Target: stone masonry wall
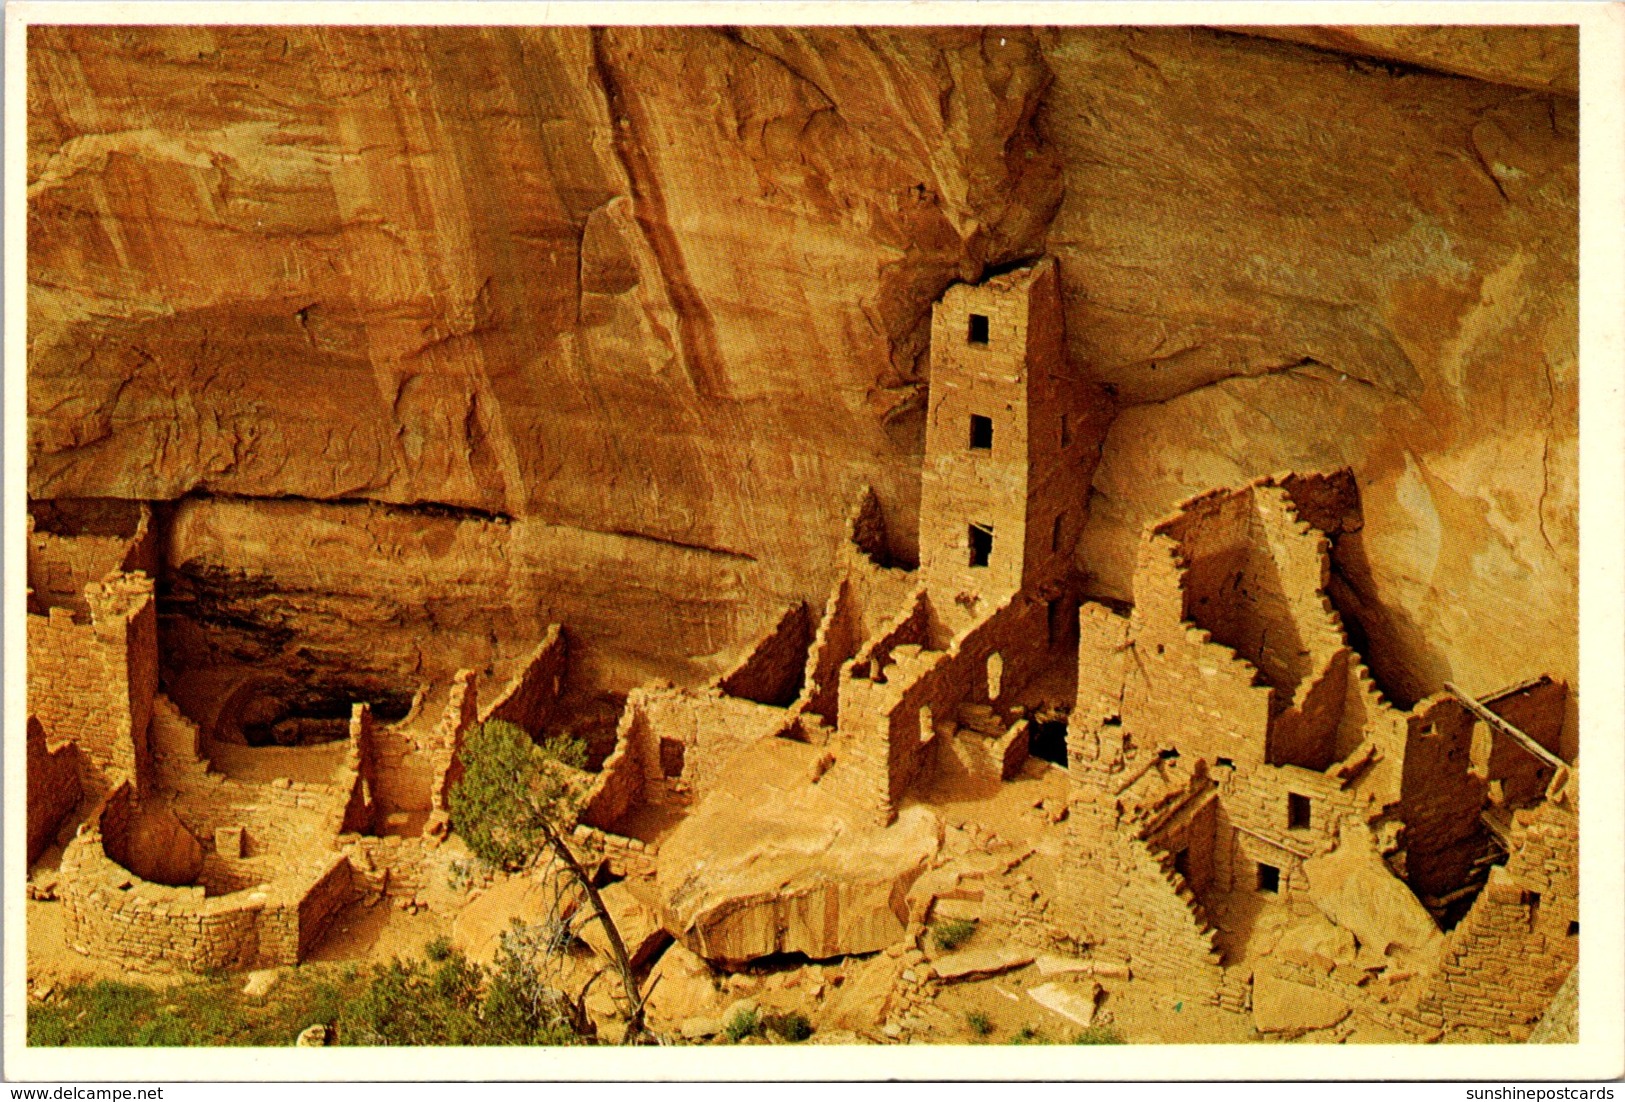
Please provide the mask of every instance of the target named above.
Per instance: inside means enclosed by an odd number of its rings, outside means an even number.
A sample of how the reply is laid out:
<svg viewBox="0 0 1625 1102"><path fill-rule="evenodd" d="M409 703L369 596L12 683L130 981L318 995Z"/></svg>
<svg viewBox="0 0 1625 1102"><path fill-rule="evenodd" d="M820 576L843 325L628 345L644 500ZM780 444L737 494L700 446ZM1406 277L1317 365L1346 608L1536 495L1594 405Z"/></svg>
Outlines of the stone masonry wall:
<svg viewBox="0 0 1625 1102"><path fill-rule="evenodd" d="M770 632L757 642L739 663L715 683L726 694L766 705L786 707L795 702L800 694L814 628L810 610L806 602L797 602L786 611Z"/></svg>
<svg viewBox="0 0 1625 1102"><path fill-rule="evenodd" d="M349 869L344 857L331 852L311 855L298 862L285 883L208 898L201 886L173 888L142 881L113 859L121 832L127 830L134 806L135 790L126 782L115 787L64 853L60 878L69 944L77 951L100 959L117 960L138 971L187 971L226 970L294 964L347 896Z"/></svg>
<svg viewBox="0 0 1625 1102"><path fill-rule="evenodd" d="M69 535L52 530L51 521L37 525L32 502L27 516L29 611L44 616L50 607L68 608L81 621L87 619L90 611L84 593L86 587L101 581L110 573L142 571L153 575L156 566L150 508L144 503L129 503L122 518L101 517L98 531ZM55 512L63 511L53 502L48 506Z"/></svg>
<svg viewBox="0 0 1625 1102"><path fill-rule="evenodd" d="M584 801L580 822L600 830L614 832L625 816L647 801L646 765L642 758L647 751L647 743L635 734L639 718L632 708L623 711L618 727L615 748L604 761Z"/></svg>
<svg viewBox="0 0 1625 1102"><path fill-rule="evenodd" d="M1501 802L1510 807L1522 806L1541 797L1552 776L1552 768L1507 737L1492 733L1487 725L1479 724L1474 729L1473 768L1483 778L1501 785ZM1559 754L1568 686L1549 677L1542 677L1497 693L1482 702L1493 711L1549 751Z"/></svg>
<svg viewBox="0 0 1625 1102"><path fill-rule="evenodd" d="M564 683L568 658L567 638L560 624L552 624L548 629L542 641L527 659L520 673L498 697L479 716L480 720L499 719L514 723L536 738L551 721Z"/></svg>
<svg viewBox="0 0 1625 1102"><path fill-rule="evenodd" d="M149 779L150 755L147 743L153 696L157 686L156 619L152 581L144 574L113 575L86 588L85 598L92 615L89 623L78 623L67 609L54 608L46 615L28 615L28 708L57 739L74 742L82 750L86 787L103 793L126 777L143 789Z"/></svg>

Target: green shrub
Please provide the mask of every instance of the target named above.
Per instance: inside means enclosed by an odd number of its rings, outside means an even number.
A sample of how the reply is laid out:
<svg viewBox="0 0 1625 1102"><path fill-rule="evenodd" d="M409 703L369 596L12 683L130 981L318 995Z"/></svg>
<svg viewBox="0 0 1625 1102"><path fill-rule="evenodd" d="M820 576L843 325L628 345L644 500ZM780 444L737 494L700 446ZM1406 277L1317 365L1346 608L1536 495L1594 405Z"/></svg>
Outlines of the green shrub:
<svg viewBox="0 0 1625 1102"><path fill-rule="evenodd" d="M973 1033L979 1036L988 1036L993 1032L994 1026L989 1016L980 1011L971 1011L966 1013L966 1023Z"/></svg>
<svg viewBox="0 0 1625 1102"><path fill-rule="evenodd" d="M974 922L960 919L937 922L931 927L935 943L942 951L952 951L969 939L976 931L977 927Z"/></svg>
<svg viewBox="0 0 1625 1102"><path fill-rule="evenodd" d="M1072 1043L1078 1045L1113 1045L1125 1043L1121 1036L1110 1026L1096 1023L1074 1036Z"/></svg>
<svg viewBox="0 0 1625 1102"><path fill-rule="evenodd" d="M505 936L495 967L488 969L470 961L441 938L430 945L429 962L396 960L376 972L365 992L343 1009L338 1022L339 1043L349 1045L552 1045L582 1043L572 1028L563 998L542 981L533 956L517 949Z"/></svg>
<svg viewBox="0 0 1625 1102"><path fill-rule="evenodd" d="M1023 1028L1011 1038L1010 1043L1016 1045L1041 1045L1050 1043L1039 1030L1029 1026Z"/></svg>
<svg viewBox="0 0 1625 1102"><path fill-rule="evenodd" d="M813 1035L814 1029L809 1019L801 1012L791 1012L783 1014L769 1015L763 1018L762 1025L765 1030L785 1041L795 1043L804 1041Z"/></svg>
<svg viewBox="0 0 1625 1102"><path fill-rule="evenodd" d="M762 1029L762 1022L760 1012L755 1007L741 1007L725 1025L725 1035L730 1042L738 1043L748 1037L759 1035Z"/></svg>

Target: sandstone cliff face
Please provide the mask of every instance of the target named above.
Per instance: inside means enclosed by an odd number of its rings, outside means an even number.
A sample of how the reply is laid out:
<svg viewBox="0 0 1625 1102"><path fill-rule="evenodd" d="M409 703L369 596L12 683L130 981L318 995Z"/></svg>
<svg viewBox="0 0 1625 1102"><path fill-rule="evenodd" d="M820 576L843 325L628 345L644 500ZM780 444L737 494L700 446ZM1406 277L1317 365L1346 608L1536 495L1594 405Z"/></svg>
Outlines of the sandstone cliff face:
<svg viewBox="0 0 1625 1102"><path fill-rule="evenodd" d="M1060 258L1072 367L1112 387L1121 406L1097 473L1080 561L1097 593L1124 597L1137 530L1185 494L1282 468L1354 467L1365 496L1366 531L1347 545L1348 603L1393 658L1372 663L1400 696L1435 688L1445 675L1484 691L1542 668L1575 675L1576 108L1565 94L1373 65L1298 46L1206 30L33 28L29 53L30 494L191 499L180 510L166 553L172 574L250 580L233 615L269 621L293 606L338 639L349 608L374 599L414 608L443 579L430 623L453 622L473 657L556 617L597 642L595 679L621 689L653 671L697 677L771 623L790 599L822 596L844 516L864 483L878 489L898 554L912 556L929 305L949 283L1046 250ZM445 505L488 513L423 519L421 539L369 503ZM384 537L404 548L383 572L365 567ZM1563 89L1561 65L1522 83ZM1569 31L1536 41L1557 58Z"/></svg>

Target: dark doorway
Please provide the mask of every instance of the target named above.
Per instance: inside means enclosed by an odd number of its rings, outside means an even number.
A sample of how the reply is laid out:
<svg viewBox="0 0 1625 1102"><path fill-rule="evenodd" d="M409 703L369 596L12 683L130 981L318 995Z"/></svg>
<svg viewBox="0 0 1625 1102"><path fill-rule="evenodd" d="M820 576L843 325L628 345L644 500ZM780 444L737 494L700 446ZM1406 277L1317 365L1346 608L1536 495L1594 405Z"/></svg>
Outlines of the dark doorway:
<svg viewBox="0 0 1625 1102"><path fill-rule="evenodd" d="M1308 796L1295 793L1288 793L1288 828L1293 829L1308 829L1311 824L1311 802Z"/></svg>
<svg viewBox="0 0 1625 1102"><path fill-rule="evenodd" d="M991 418L973 413L970 417L969 436L969 448L975 450L991 450L993 443L993 433L994 427Z"/></svg>
<svg viewBox="0 0 1625 1102"><path fill-rule="evenodd" d="M977 313L970 313L967 338L969 344L985 345L989 343L990 326L988 317Z"/></svg>
<svg viewBox="0 0 1625 1102"><path fill-rule="evenodd" d="M1065 767L1068 763L1066 738L1068 725L1065 719L1032 723L1029 728L1029 746L1028 751L1031 756Z"/></svg>
<svg viewBox="0 0 1625 1102"><path fill-rule="evenodd" d="M989 565L993 543L993 530L990 525L970 524L968 531L968 536L970 552L969 565L973 567L985 567Z"/></svg>
<svg viewBox="0 0 1625 1102"><path fill-rule="evenodd" d="M1275 894L1279 892L1280 884L1280 871L1277 867L1263 863L1257 863L1257 887L1260 892Z"/></svg>

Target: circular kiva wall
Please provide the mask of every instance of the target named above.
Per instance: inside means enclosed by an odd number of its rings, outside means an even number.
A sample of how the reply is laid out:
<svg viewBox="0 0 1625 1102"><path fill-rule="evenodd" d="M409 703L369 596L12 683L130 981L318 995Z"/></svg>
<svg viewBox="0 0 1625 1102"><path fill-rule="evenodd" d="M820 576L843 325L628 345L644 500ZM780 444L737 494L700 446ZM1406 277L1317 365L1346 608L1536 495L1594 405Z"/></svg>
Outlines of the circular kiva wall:
<svg viewBox="0 0 1625 1102"><path fill-rule="evenodd" d="M117 786L66 849L60 867L61 896L67 916L67 941L75 950L98 958L120 961L137 970L160 971L228 970L296 964L315 942L335 911L352 897L351 870L347 858L333 851L292 860L286 875L269 884L211 897L197 884L165 885L137 876L124 862L142 865L150 855L130 853L147 842L135 830L145 815L128 782ZM185 871L178 861L159 871L167 875Z"/></svg>

